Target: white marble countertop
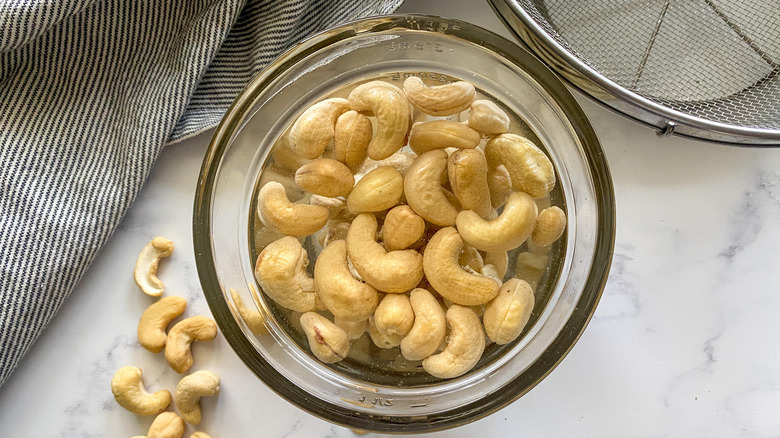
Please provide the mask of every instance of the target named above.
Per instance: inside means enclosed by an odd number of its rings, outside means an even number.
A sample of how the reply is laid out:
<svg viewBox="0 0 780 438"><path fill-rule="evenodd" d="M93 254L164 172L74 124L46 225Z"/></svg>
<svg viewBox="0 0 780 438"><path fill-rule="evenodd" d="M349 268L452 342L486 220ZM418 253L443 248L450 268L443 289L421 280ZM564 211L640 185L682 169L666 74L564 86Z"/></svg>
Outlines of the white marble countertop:
<svg viewBox="0 0 780 438"><path fill-rule="evenodd" d="M565 360L535 389L508 407L484 419L457 429L431 435L444 437L513 436L780 436L780 250L780 149L750 149L720 146L675 138L659 139L655 133L578 96L600 137L614 177L618 223L613 266L603 297L587 330ZM160 267L168 292L184 296L191 302L186 315L210 314L201 292L192 250L191 215L197 175L211 133L166 148L132 208L79 285L0 393L0 436L49 437L126 437L145 434L152 417L137 417L115 404L109 383L116 369L131 363L145 370L147 387L174 389L179 377L160 355L152 355L137 345L136 330L139 315L150 302L136 287L130 274L141 246L158 234L176 242L175 254ZM203 430L216 437L354 437L354 432L308 415L274 394L246 368L220 334L216 341L195 346L199 368L215 370L223 378L220 396L203 400ZM509 36L485 3L461 0L452 4L410 0L400 11L433 13L467 20Z"/></svg>

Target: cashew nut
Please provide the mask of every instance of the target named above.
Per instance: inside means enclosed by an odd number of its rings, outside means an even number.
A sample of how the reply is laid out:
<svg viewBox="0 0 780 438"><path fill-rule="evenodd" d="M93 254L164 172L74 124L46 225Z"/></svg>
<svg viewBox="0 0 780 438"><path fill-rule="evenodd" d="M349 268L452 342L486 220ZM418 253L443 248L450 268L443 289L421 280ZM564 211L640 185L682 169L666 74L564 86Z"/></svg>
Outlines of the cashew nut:
<svg viewBox="0 0 780 438"><path fill-rule="evenodd" d="M314 104L300 115L293 124L288 135L290 148L302 157L309 159L314 159L318 157L324 152L334 135L334 128L338 117L349 109L349 102L342 98L330 98Z"/></svg>
<svg viewBox="0 0 780 438"><path fill-rule="evenodd" d="M381 332L377 329L374 316L369 318L369 321L368 331L371 339L376 346L383 349L388 349L398 347L402 341L403 337L402 335L394 334L389 334Z"/></svg>
<svg viewBox="0 0 780 438"><path fill-rule="evenodd" d="M337 362L347 357L350 346L350 341L348 336L345 331L323 316L313 312L308 312L301 315L300 322L302 327L308 339L309 345L314 355L321 361L325 363L332 363Z"/></svg>
<svg viewBox="0 0 780 438"><path fill-rule="evenodd" d="M334 144L334 151L336 160L346 164L353 173L359 170L366 158L367 154L367 149L373 137L373 127L369 118L353 110L350 110L341 115L337 120L335 127Z"/></svg>
<svg viewBox="0 0 780 438"><path fill-rule="evenodd" d="M407 248L422 237L425 231L425 221L419 216L407 205L401 205L393 208L389 211L385 217L381 232L384 246L389 251L402 250Z"/></svg>
<svg viewBox="0 0 780 438"><path fill-rule="evenodd" d="M409 129L410 115L410 110L408 102L402 91L397 87L389 83L378 81L372 81L361 85L352 90L348 98L351 109L358 111L368 111L374 114L377 120L377 130L368 147L368 156L375 160L381 160L389 157L403 146Z"/></svg>
<svg viewBox="0 0 780 438"><path fill-rule="evenodd" d="M530 318L535 302L533 291L530 285L526 282L516 278L512 278L502 285L496 298L488 304L483 315L483 322L487 336L492 341L499 345L510 343L518 337Z"/></svg>
<svg viewBox="0 0 780 438"><path fill-rule="evenodd" d="M356 322L350 321L346 321L339 318L334 318L334 323L346 332L350 340L359 339L368 328L368 319L361 320Z"/></svg>
<svg viewBox="0 0 780 438"><path fill-rule="evenodd" d="M457 261L463 244L463 240L454 227L446 227L436 232L426 247L423 260L425 276L433 288L443 297L455 303L467 306L483 304L491 300L497 295L500 284L489 277L464 270Z"/></svg>
<svg viewBox="0 0 780 438"><path fill-rule="evenodd" d="M345 201L340 198L327 197L314 194L309 199L309 204L324 207L328 209L329 219L334 219L338 217L344 210L345 206Z"/></svg>
<svg viewBox="0 0 780 438"><path fill-rule="evenodd" d="M462 266L470 270L474 272L481 272L484 265L484 261L481 255L477 249L472 246L468 244L464 244L462 248L458 257L458 263Z"/></svg>
<svg viewBox="0 0 780 438"><path fill-rule="evenodd" d="M451 154L448 159L448 170L449 180L452 191L459 200L463 209L472 210L482 217L488 216L492 210L490 192L486 176L488 170L485 156L480 150L472 149L460 149Z"/></svg>
<svg viewBox="0 0 780 438"><path fill-rule="evenodd" d="M439 180L447 167L448 154L443 150L437 149L425 153L417 157L407 171L404 180L404 189L408 205L419 215L428 221L436 225L445 226L454 225L458 210L447 198Z"/></svg>
<svg viewBox="0 0 780 438"><path fill-rule="evenodd" d="M183 420L179 416L172 412L163 412L156 417L150 426L150 427L145 438L181 438L185 431L186 426Z"/></svg>
<svg viewBox="0 0 780 438"><path fill-rule="evenodd" d="M510 124L510 120L508 116L498 105L491 101L487 100L475 100L470 107L470 114L468 120L468 125L472 128L484 134L489 135L503 134L509 131Z"/></svg>
<svg viewBox="0 0 780 438"><path fill-rule="evenodd" d="M118 404L129 411L139 415L155 415L165 410L171 401L171 395L169 391L165 390L161 390L154 393L148 393L144 388L141 369L133 366L126 366L119 369L112 378L111 385L112 392Z"/></svg>
<svg viewBox="0 0 780 438"><path fill-rule="evenodd" d="M512 184L510 175L507 169L503 164L496 167L489 167L487 174L487 181L490 192L490 198L492 207L497 209L505 204L512 190Z"/></svg>
<svg viewBox="0 0 780 438"><path fill-rule="evenodd" d="M530 238L538 245L543 246L547 246L551 244L561 237L566 225L566 216L562 209L556 206L544 209L540 212L537 218L535 227Z"/></svg>
<svg viewBox="0 0 780 438"><path fill-rule="evenodd" d="M516 261L515 275L519 278L524 280L530 284L533 289L536 289L541 278L547 270L548 256L536 254L529 252L523 252L518 255Z"/></svg>
<svg viewBox="0 0 780 438"><path fill-rule="evenodd" d="M334 240L320 254L316 261L314 279L317 292L325 307L337 318L352 322L362 321L372 315L378 304L378 293L373 287L355 278L350 271L347 260L347 243L343 240Z"/></svg>
<svg viewBox="0 0 780 438"><path fill-rule="evenodd" d="M356 181L360 180L367 174L377 168L385 166L388 166L393 168L403 175L404 175L409 167L416 158L417 155L411 151L402 149L388 158L382 160L378 160L367 159L355 176Z"/></svg>
<svg viewBox="0 0 780 438"><path fill-rule="evenodd" d="M414 313L414 323L411 329L400 343L401 353L408 360L421 360L435 353L444 340L446 333L446 323L444 311L434 296L428 290L417 288L410 293L410 303Z"/></svg>
<svg viewBox="0 0 780 438"><path fill-rule="evenodd" d="M165 330L168 324L175 318L182 314L185 310L188 302L183 297L175 296L167 296L159 300L151 305L145 310L140 319L137 332L139 341L144 348L153 353L157 353L163 350L166 340L166 335Z"/></svg>
<svg viewBox="0 0 780 438"><path fill-rule="evenodd" d="M294 172L301 166L309 161L302 157L290 148L289 144L289 140L285 135L275 144L271 154L273 158L273 165L280 167L286 171L285 173Z"/></svg>
<svg viewBox="0 0 780 438"><path fill-rule="evenodd" d="M258 256L255 267L255 277L265 293L281 306L291 310L302 312L314 310L319 306L318 298L314 286L314 280L307 275L306 268L309 262L307 253L297 238L289 236L285 236L269 244Z"/></svg>
<svg viewBox="0 0 780 438"><path fill-rule="evenodd" d="M199 402L201 397L217 395L220 389L220 379L218 375L208 370L200 370L182 378L177 386L174 400L177 408L185 421L191 424L196 425L200 423L202 418Z"/></svg>
<svg viewBox="0 0 780 438"><path fill-rule="evenodd" d="M284 235L301 237L310 235L323 227L327 221L329 214L327 209L321 206L291 203L287 196L284 186L278 182L270 181L263 186L258 194L257 213L261 222L269 228Z"/></svg>
<svg viewBox="0 0 780 438"><path fill-rule="evenodd" d="M453 121L447 120L433 120L435 121L423 122L414 124L411 130L409 138L409 146L415 153L420 154L436 149L444 149L450 147L466 149L472 149L477 147L481 140L479 133L467 125Z"/></svg>
<svg viewBox="0 0 780 438"><path fill-rule="evenodd" d="M313 194L330 197L347 196L351 191L355 181L352 173L346 165L338 161L327 158L319 158L300 167L295 174L295 179L296 183L300 188Z"/></svg>
<svg viewBox="0 0 780 438"><path fill-rule="evenodd" d="M474 99L476 95L476 91L472 83L461 81L443 85L427 87L419 77L411 76L404 81L403 88L409 101L414 107L427 114L438 116L447 116L456 114L467 109Z"/></svg>
<svg viewBox="0 0 780 438"><path fill-rule="evenodd" d="M244 304L240 294L231 287L229 291L237 312L249 329L256 335L261 336L269 333L267 328L265 325L265 320L258 310L250 308ZM255 295L256 293L252 287L252 294Z"/></svg>
<svg viewBox="0 0 780 438"><path fill-rule="evenodd" d="M474 212L469 210L462 211L457 215L456 226L463 240L480 250L487 251L507 251L518 247L524 243L531 234L535 225L537 214L537 208L532 198L524 192L514 192L510 196L502 212L497 218L487 221Z"/></svg>
<svg viewBox="0 0 780 438"><path fill-rule="evenodd" d="M450 306L446 313L446 318L450 331L446 348L442 352L424 359L422 363L425 371L434 376L443 379L459 377L473 368L480 359L485 347L485 335L479 318L470 308L457 305Z"/></svg>
<svg viewBox="0 0 780 438"><path fill-rule="evenodd" d="M160 259L171 255L174 247L171 241L161 237L157 237L144 246L137 260L134 271L134 278L136 283L143 292L148 295L154 297L160 297L164 291L164 285L156 275Z"/></svg>
<svg viewBox="0 0 780 438"><path fill-rule="evenodd" d="M217 332L217 327L215 322L211 319L204 316L195 316L185 319L174 325L168 333L165 348L165 356L168 363L175 371L181 374L189 370L193 362L193 358L190 346L193 341L209 341L215 339Z"/></svg>
<svg viewBox="0 0 780 438"><path fill-rule="evenodd" d="M376 241L377 221L373 214L365 213L357 216L353 221L347 234L347 252L352 263L359 274L368 284L381 291L392 293L401 293L411 290L419 283L423 276L423 256L415 250L407 250L387 251Z"/></svg>
<svg viewBox="0 0 780 438"><path fill-rule="evenodd" d="M527 138L514 134L502 134L486 142L485 153L488 164L493 167L503 164L507 169L511 177L511 181L515 190L523 191L535 198L543 197L554 188L556 180L554 169L550 159L532 142Z"/></svg>
<svg viewBox="0 0 780 438"><path fill-rule="evenodd" d="M390 208L397 204L403 194L404 186L404 181L403 177L394 167L384 166L375 169L366 174L353 188L347 199L347 204L349 211L355 214L367 212L376 212L385 210Z"/></svg>
<svg viewBox="0 0 780 438"><path fill-rule="evenodd" d="M403 337L408 334L412 327L414 322L414 312L408 296L404 294L387 294L378 305L373 317L375 326L378 331L387 335L398 335Z"/></svg>
<svg viewBox="0 0 780 438"><path fill-rule="evenodd" d="M489 251L485 253L484 262L485 265L491 265L495 267L499 279L503 279L506 274L508 267L508 253L505 251Z"/></svg>

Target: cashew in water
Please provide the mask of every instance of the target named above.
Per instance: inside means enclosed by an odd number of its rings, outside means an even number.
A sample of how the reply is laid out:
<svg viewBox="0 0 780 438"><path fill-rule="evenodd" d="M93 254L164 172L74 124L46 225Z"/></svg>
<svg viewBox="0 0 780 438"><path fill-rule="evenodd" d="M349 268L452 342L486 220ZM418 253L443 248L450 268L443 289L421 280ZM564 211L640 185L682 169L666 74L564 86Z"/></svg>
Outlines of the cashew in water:
<svg viewBox="0 0 780 438"><path fill-rule="evenodd" d="M376 241L377 221L373 214L365 213L357 216L353 221L347 234L347 252L352 263L359 274L368 284L381 291L392 293L401 293L411 290L419 283L423 276L423 256L415 250L407 250L387 251Z"/></svg>
<svg viewBox="0 0 780 438"><path fill-rule="evenodd" d="M441 176L446 170L448 155L444 150L437 149L425 153L417 157L407 171L404 180L404 189L408 205L419 215L428 221L436 225L445 226L454 225L458 210L447 198L440 182Z"/></svg>
<svg viewBox="0 0 780 438"><path fill-rule="evenodd" d="M301 326L307 336L312 353L321 361L325 363L332 363L337 362L347 357L350 346L350 341L348 336L345 331L323 316L313 312L307 312L302 315L300 319Z"/></svg>
<svg viewBox="0 0 780 438"><path fill-rule="evenodd" d="M527 138L514 134L502 134L486 142L485 153L489 166L494 167L503 164L509 172L514 189L525 192L535 198L543 197L554 188L556 180L553 166L549 158L532 142Z"/></svg>
<svg viewBox="0 0 780 438"><path fill-rule="evenodd" d="M257 213L262 223L271 229L285 235L298 237L310 235L323 227L328 219L329 213L327 209L321 206L291 203L287 196L284 186L277 182L272 181L265 184L258 193Z"/></svg>
<svg viewBox="0 0 780 438"><path fill-rule="evenodd" d="M390 208L397 204L403 195L404 185L404 180L402 174L392 167L386 166L382 166L371 171L358 181L349 195L347 199L348 210L354 214L369 212L379 212Z"/></svg>
<svg viewBox="0 0 780 438"><path fill-rule="evenodd" d="M503 279L506 274L508 267L508 253L505 251L489 251L485 253L484 262L485 265L491 265L495 267L499 279Z"/></svg>
<svg viewBox="0 0 780 438"><path fill-rule="evenodd" d="M318 297L315 291L314 280L307 275L306 268L309 262L307 253L297 238L289 236L285 236L271 243L259 254L255 266L255 277L265 293L281 306L291 310L302 312L314 310L319 307Z"/></svg>
<svg viewBox="0 0 780 438"><path fill-rule="evenodd" d="M289 144L289 140L286 136L281 138L279 142L275 145L271 154L273 159L273 165L280 167L286 171L285 173L294 172L301 166L309 161L302 157L290 148Z"/></svg>
<svg viewBox="0 0 780 438"><path fill-rule="evenodd" d="M115 374L111 382L111 386L112 392L118 404L129 411L139 415L155 415L165 410L171 401L171 395L169 391L165 390L161 390L154 393L148 393L144 388L141 369L133 366L126 366L119 369Z"/></svg>
<svg viewBox="0 0 780 438"><path fill-rule="evenodd" d="M324 207L328 209L328 214L329 220L334 219L341 215L345 208L345 201L339 198L321 196L314 194L309 199L309 204Z"/></svg>
<svg viewBox="0 0 780 438"><path fill-rule="evenodd" d="M483 322L487 336L492 341L499 345L510 343L518 337L530 318L534 305L535 300L531 286L526 282L516 278L512 278L502 285L496 298L488 304L483 315Z"/></svg>
<svg viewBox="0 0 780 438"><path fill-rule="evenodd" d="M473 84L465 81L460 81L448 84L436 86L426 86L422 80L418 77L413 76L408 78L404 81L403 88L409 101L414 107L427 114L438 116L447 116L456 114L467 109L474 100L476 96L476 91Z"/></svg>
<svg viewBox="0 0 780 438"><path fill-rule="evenodd" d="M288 135L290 148L302 157L309 159L314 159L318 157L324 152L334 135L334 128L338 117L349 109L348 101L342 98L332 98L324 100L313 105L301 114L293 124Z"/></svg>
<svg viewBox="0 0 780 438"><path fill-rule="evenodd" d="M409 300L414 313L414 322L410 331L403 339L400 344L402 355L408 360L421 360L435 353L444 340L446 333L446 325L445 312L436 299L430 292L424 289L417 288L412 291Z"/></svg>
<svg viewBox="0 0 780 438"><path fill-rule="evenodd" d="M402 335L394 334L389 334L381 332L377 329L374 316L369 318L369 321L368 331L371 339L376 346L383 349L388 349L398 347L402 341L403 337Z"/></svg>
<svg viewBox="0 0 780 438"><path fill-rule="evenodd" d="M467 125L453 121L445 120L436 120L427 122L417 123L411 129L409 140L409 146L415 153L420 154L436 149L444 149L450 147L465 149L475 149L480 142L481 138L478 132L474 130Z"/></svg>
<svg viewBox="0 0 780 438"><path fill-rule="evenodd" d="M334 323L346 332L350 340L359 339L364 334L368 327L368 319L361 320L356 322L350 321L346 321L339 318L334 318Z"/></svg>
<svg viewBox="0 0 780 438"><path fill-rule="evenodd" d="M446 319L450 329L449 338L446 348L442 352L424 359L422 363L425 370L435 377L445 379L459 377L473 368L480 359L485 347L485 336L480 320L472 309L455 304L446 311Z"/></svg>
<svg viewBox="0 0 780 438"><path fill-rule="evenodd" d="M566 225L566 216L562 209L556 206L544 209L540 212L537 218L535 227L530 238L538 245L543 246L547 246L551 244L561 237Z"/></svg>
<svg viewBox="0 0 780 438"><path fill-rule="evenodd" d="M265 325L265 320L258 310L250 308L244 304L240 294L232 288L229 289L230 294L236 310L241 318L250 330L256 335L261 336L269 333L267 328Z"/></svg>
<svg viewBox="0 0 780 438"><path fill-rule="evenodd" d="M515 275L519 278L524 280L529 283L534 290L536 289L541 278L547 270L548 256L536 254L529 252L523 252L518 255L516 261Z"/></svg>
<svg viewBox="0 0 780 438"><path fill-rule="evenodd" d="M340 239L346 239L346 235L351 222L344 222L340 220L330 220L322 230L315 234L317 243L323 248L327 246L332 241Z"/></svg>
<svg viewBox="0 0 780 438"><path fill-rule="evenodd" d="M495 167L489 167L487 174L487 181L490 192L490 198L492 207L497 209L505 204L512 190L512 184L510 175L507 169L503 164Z"/></svg>
<svg viewBox="0 0 780 438"><path fill-rule="evenodd" d="M460 202L463 210L472 210L482 217L487 217L492 211L490 192L486 177L488 169L484 154L480 150L472 149L460 149L451 154L448 159L448 172L451 189Z"/></svg>
<svg viewBox="0 0 780 438"><path fill-rule="evenodd" d="M374 314L374 322L375 326L378 331L387 335L394 335L405 336L412 328L414 321L414 312L408 296L404 294L386 294L378 306Z"/></svg>
<svg viewBox="0 0 780 438"><path fill-rule="evenodd" d="M161 237L157 237L144 246L137 260L134 271L134 278L136 283L143 292L148 295L154 297L160 297L164 291L164 285L156 275L160 259L171 255L174 247L171 241Z"/></svg>
<svg viewBox="0 0 780 438"><path fill-rule="evenodd" d="M463 244L463 240L454 227L446 227L436 232L426 247L423 260L425 275L432 287L443 297L455 303L467 306L478 305L492 300L497 294L500 285L490 277L465 271L457 261Z"/></svg>
<svg viewBox="0 0 780 438"><path fill-rule="evenodd" d="M327 309L337 318L352 322L362 321L372 315L378 304L378 293L373 287L355 278L350 271L347 259L347 243L343 240L334 240L320 254L316 260L314 277L317 293Z"/></svg>
<svg viewBox="0 0 780 438"><path fill-rule="evenodd" d="M464 244L460 252L458 259L458 263L462 266L471 270L475 272L480 272L484 266L484 262L483 258L477 249L472 246L468 244Z"/></svg>
<svg viewBox="0 0 780 438"><path fill-rule="evenodd" d="M295 174L295 179L296 183L300 188L313 194L330 197L347 196L350 192L354 184L354 178L350 169L344 164L338 161L327 158L319 158L300 167Z"/></svg>
<svg viewBox="0 0 780 438"><path fill-rule="evenodd" d="M156 417L149 428L146 438L181 438L185 431L186 426L182 418L172 412L163 412Z"/></svg>
<svg viewBox="0 0 780 438"><path fill-rule="evenodd" d="M204 316L194 316L186 319L179 322L172 327L168 334L165 347L165 357L172 369L181 374L189 370L193 362L193 358L190 346L193 341L211 341L216 337L217 331L216 323L211 319Z"/></svg>
<svg viewBox="0 0 780 438"><path fill-rule="evenodd" d="M350 110L341 115L337 120L335 127L334 144L334 151L336 160L346 164L353 173L358 171L367 157L367 149L373 137L373 128L370 120L366 116L361 114L354 110Z"/></svg>
<svg viewBox="0 0 780 438"><path fill-rule="evenodd" d="M409 167L416 158L417 155L414 152L406 150L401 150L386 159L376 161L378 160L367 159L355 176L356 181L360 180L367 174L377 168L385 166L391 167L398 171L400 174L404 175Z"/></svg>
<svg viewBox="0 0 780 438"><path fill-rule="evenodd" d="M208 370L200 370L182 378L176 387L175 402L177 408L185 421L191 424L196 425L200 423L202 415L199 403L201 397L217 395L220 389L220 379L218 375Z"/></svg>
<svg viewBox="0 0 780 438"><path fill-rule="evenodd" d="M510 124L510 120L508 116L498 105L491 101L487 100L475 100L470 107L470 114L468 120L468 125L472 128L483 134L490 135L502 134L509 131Z"/></svg>
<svg viewBox="0 0 780 438"><path fill-rule="evenodd" d="M462 211L457 215L456 226L463 240L480 250L487 251L507 251L518 247L524 243L531 234L535 225L537 214L537 208L532 198L524 192L514 192L510 196L501 214L495 219L487 221L474 212L469 210Z"/></svg>
<svg viewBox="0 0 780 438"><path fill-rule="evenodd" d="M390 157L403 146L409 129L410 117L409 103L401 90L397 87L389 83L378 81L372 81L355 87L349 96L349 104L352 109L358 111L368 111L376 115L377 125L377 130L368 147L368 156L375 160L381 160Z"/></svg>
<svg viewBox="0 0 780 438"><path fill-rule="evenodd" d="M151 305L145 310L140 319L137 332L139 341L144 348L153 353L158 353L163 350L166 340L166 335L165 330L168 324L175 318L182 314L185 310L188 302L183 297L175 296L168 296L161 299Z"/></svg>
<svg viewBox="0 0 780 438"><path fill-rule="evenodd" d="M381 232L384 246L388 251L402 250L407 248L421 238L425 231L425 221L419 216L407 205L400 205L391 209L387 214L384 221Z"/></svg>

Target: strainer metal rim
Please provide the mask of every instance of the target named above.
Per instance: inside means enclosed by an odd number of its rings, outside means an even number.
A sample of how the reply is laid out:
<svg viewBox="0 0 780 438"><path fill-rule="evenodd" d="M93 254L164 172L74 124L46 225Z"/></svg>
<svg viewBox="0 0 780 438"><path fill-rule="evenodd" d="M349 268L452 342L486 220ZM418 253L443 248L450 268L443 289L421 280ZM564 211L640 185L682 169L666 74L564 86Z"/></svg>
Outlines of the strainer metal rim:
<svg viewBox="0 0 780 438"><path fill-rule="evenodd" d="M505 24L526 46L570 85L586 95L623 115L657 129L659 136L666 136L672 133L697 139L742 146L780 146L780 130L763 128L748 127L719 122L692 115L676 110L647 98L618 84L584 62L565 48L553 37L515 0L488 0L488 2ZM616 99L616 103L611 103L581 87L559 68L544 61L544 54L539 52L539 47L526 41L523 30L516 28L516 21L510 20L510 16L520 20L521 24L544 46L548 53L577 73L581 79L589 80L603 91ZM698 132L694 134L674 131L681 124L713 135L708 135ZM638 109L642 114L631 113L621 103L626 103L634 109ZM661 119L660 125L647 120L649 114Z"/></svg>

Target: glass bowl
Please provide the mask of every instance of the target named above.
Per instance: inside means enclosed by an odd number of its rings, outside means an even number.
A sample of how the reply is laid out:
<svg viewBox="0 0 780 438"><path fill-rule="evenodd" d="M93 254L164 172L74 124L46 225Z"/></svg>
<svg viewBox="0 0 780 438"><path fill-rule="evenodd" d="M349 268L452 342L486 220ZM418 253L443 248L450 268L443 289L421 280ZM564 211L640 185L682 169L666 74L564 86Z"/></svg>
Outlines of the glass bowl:
<svg viewBox="0 0 780 438"><path fill-rule="evenodd" d="M358 429L382 432L421 432L449 428L479 419L513 402L541 381L567 354L591 318L605 284L611 260L615 228L614 194L608 167L596 135L575 99L549 69L517 45L477 26L455 20L423 15L392 15L349 23L313 36L289 50L262 70L234 101L217 128L203 162L195 197L193 233L197 267L203 290L216 321L228 342L250 369L275 392L298 407L328 421ZM546 298L518 341L491 350L471 372L452 380L425 379L376 369L363 369L360 373L318 362L285 330L273 310L273 303L261 295L253 274L254 261L251 248L252 197L273 143L301 111L345 84L378 77L401 83L409 74L431 79L465 79L521 117L546 150L557 170L560 201L567 211L567 233L559 242L560 260L546 275ZM240 316L232 295L263 317L266 334Z"/></svg>

